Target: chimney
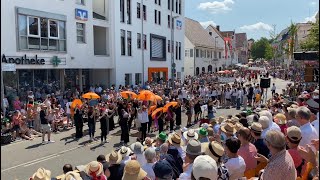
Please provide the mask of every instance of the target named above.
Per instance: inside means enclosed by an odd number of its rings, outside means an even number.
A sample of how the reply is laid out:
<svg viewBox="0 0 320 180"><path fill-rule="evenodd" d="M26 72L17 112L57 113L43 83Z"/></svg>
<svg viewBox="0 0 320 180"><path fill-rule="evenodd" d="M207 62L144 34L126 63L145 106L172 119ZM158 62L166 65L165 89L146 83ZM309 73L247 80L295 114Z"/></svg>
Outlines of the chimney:
<svg viewBox="0 0 320 180"><path fill-rule="evenodd" d="M219 32L220 30L220 25L217 25L216 28Z"/></svg>

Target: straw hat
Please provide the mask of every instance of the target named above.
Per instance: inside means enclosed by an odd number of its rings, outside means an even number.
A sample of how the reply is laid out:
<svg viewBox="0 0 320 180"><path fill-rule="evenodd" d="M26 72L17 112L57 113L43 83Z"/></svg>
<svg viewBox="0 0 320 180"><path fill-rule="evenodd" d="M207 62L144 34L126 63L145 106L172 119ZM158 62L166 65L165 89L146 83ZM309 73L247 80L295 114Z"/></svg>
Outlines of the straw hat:
<svg viewBox="0 0 320 180"><path fill-rule="evenodd" d="M218 123L220 124L226 119L222 116L220 116L218 119Z"/></svg>
<svg viewBox="0 0 320 180"><path fill-rule="evenodd" d="M291 141L295 142L299 142L302 138L302 136L300 128L299 128L295 126L290 126L292 127L287 128L287 136Z"/></svg>
<svg viewBox="0 0 320 180"><path fill-rule="evenodd" d="M237 122L236 121L235 126L236 131L239 131L243 126L241 123Z"/></svg>
<svg viewBox="0 0 320 180"><path fill-rule="evenodd" d="M100 176L103 172L103 165L97 161L93 161L91 162L88 164L87 164L85 169L84 170L85 173L89 175L91 175L93 173L97 174L96 175L96 176Z"/></svg>
<svg viewBox="0 0 320 180"><path fill-rule="evenodd" d="M112 164L120 164L120 163L122 159L122 157L115 151L112 152L106 155L106 161Z"/></svg>
<svg viewBox="0 0 320 180"><path fill-rule="evenodd" d="M130 155L132 152L130 148L123 146L119 149L118 154L123 158L124 158Z"/></svg>
<svg viewBox="0 0 320 180"><path fill-rule="evenodd" d="M221 127L221 131L222 131L227 134L235 134L237 131L235 127L236 126L231 123L226 123L225 125Z"/></svg>
<svg viewBox="0 0 320 180"><path fill-rule="evenodd" d="M191 139L188 143L186 147L184 147L184 152L185 150L186 154L195 155L200 155L202 154L201 149L202 149L200 141L199 141L195 139Z"/></svg>
<svg viewBox="0 0 320 180"><path fill-rule="evenodd" d="M51 180L51 171L47 170L43 168L40 168L32 175L32 179L35 180Z"/></svg>
<svg viewBox="0 0 320 180"><path fill-rule="evenodd" d="M189 130L183 133L183 137L187 140L196 139L197 140L198 139L198 135L195 131L194 129L189 129Z"/></svg>
<svg viewBox="0 0 320 180"><path fill-rule="evenodd" d="M277 113L275 117L274 115L274 119L277 124L281 125L286 124L286 116L284 114L280 113L278 113L278 115Z"/></svg>
<svg viewBox="0 0 320 180"><path fill-rule="evenodd" d="M130 160L125 166L124 169L124 173L122 179L123 180L140 180L144 179L147 175L147 174L141 167L138 161L134 160Z"/></svg>
<svg viewBox="0 0 320 180"><path fill-rule="evenodd" d="M143 143L144 146L151 146L154 141L155 140L149 137L146 137L144 142Z"/></svg>
<svg viewBox="0 0 320 180"><path fill-rule="evenodd" d="M202 156L198 156L194 161L192 169L193 177L194 175L195 179L205 178L207 179L214 180L218 179L218 167L216 161L213 160L210 156L206 155L200 155Z"/></svg>
<svg viewBox="0 0 320 180"><path fill-rule="evenodd" d="M219 142L213 141L210 143L202 143L202 149L204 150L204 154L208 155L216 161L218 162L218 159L222 157L224 153L224 149L222 145Z"/></svg>
<svg viewBox="0 0 320 180"><path fill-rule="evenodd" d="M75 172L76 171L72 171L67 173L66 173L64 178L61 179L63 180L83 180L79 173Z"/></svg>
<svg viewBox="0 0 320 180"><path fill-rule="evenodd" d="M263 131L262 126L260 123L255 122L253 123L252 124L249 128L253 131L259 133L261 133Z"/></svg>
<svg viewBox="0 0 320 180"><path fill-rule="evenodd" d="M173 146L177 146L177 147L181 146L182 142L181 144L182 140L181 142L181 136L177 133L173 133L175 134L170 135L168 139L169 143L173 145Z"/></svg>

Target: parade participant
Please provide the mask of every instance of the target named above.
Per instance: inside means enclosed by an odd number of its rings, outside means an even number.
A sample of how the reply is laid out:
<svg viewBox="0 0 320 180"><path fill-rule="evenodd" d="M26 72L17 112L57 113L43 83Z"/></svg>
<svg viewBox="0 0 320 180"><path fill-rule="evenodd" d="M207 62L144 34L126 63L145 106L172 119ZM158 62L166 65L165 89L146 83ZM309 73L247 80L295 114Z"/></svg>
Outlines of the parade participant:
<svg viewBox="0 0 320 180"><path fill-rule="evenodd" d="M128 123L130 116L129 111L128 113L125 109L121 109L122 118L120 119L119 124L121 128L121 140L120 138L121 143L127 144L129 141L129 132Z"/></svg>
<svg viewBox="0 0 320 180"><path fill-rule="evenodd" d="M90 106L88 112L88 121L89 133L90 141L96 140L94 136L95 130L95 125L94 112L94 108Z"/></svg>
<svg viewBox="0 0 320 180"><path fill-rule="evenodd" d="M142 141L146 138L147 134L147 127L149 120L148 115L148 111L146 106L144 105L143 105L141 110L138 111L138 122L140 123L141 127L139 131L140 133L141 131L141 141Z"/></svg>
<svg viewBox="0 0 320 180"><path fill-rule="evenodd" d="M83 121L82 116L80 112L81 112L80 106L78 105L77 105L74 110L75 111L74 118L75 128L76 126L75 131L76 131L75 138L81 138L83 135Z"/></svg>

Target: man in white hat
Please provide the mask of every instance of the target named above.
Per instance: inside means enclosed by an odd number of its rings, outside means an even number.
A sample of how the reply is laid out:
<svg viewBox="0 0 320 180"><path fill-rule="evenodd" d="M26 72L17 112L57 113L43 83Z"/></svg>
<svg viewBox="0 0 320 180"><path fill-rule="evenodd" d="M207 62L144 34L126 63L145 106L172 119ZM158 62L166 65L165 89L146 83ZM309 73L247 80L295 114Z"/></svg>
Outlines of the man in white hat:
<svg viewBox="0 0 320 180"><path fill-rule="evenodd" d="M185 165L184 172L180 174L179 179L180 180L187 180L191 179L191 175L193 167L193 163L196 158L200 155L202 154L201 149L201 144L198 140L192 139L188 142L188 144L186 148L186 152Z"/></svg>
<svg viewBox="0 0 320 180"><path fill-rule="evenodd" d="M310 121L311 115L311 111L307 108L303 106L297 109L297 113L296 118L301 126L300 126L302 137L301 142L298 144L306 148L307 143L308 144L311 144L311 141L315 139L319 139L318 134L315 128L311 125Z"/></svg>

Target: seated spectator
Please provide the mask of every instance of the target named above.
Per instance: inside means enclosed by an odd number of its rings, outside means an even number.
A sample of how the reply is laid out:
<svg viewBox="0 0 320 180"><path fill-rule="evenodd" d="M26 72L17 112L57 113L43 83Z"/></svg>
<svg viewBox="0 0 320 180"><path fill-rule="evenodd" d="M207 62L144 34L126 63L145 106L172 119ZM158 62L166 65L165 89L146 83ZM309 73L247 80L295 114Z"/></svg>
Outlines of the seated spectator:
<svg viewBox="0 0 320 180"><path fill-rule="evenodd" d="M286 123L287 125L287 120L285 115L281 113L279 113L275 115L274 118L274 122L279 125L279 126L281 130L281 132L285 134L286 132L287 127Z"/></svg>
<svg viewBox="0 0 320 180"><path fill-rule="evenodd" d="M194 161L192 171L191 179L194 180L204 179L205 178L207 180L217 180L218 178L218 168L215 160L210 157L211 156L205 155L200 155L202 156L198 156Z"/></svg>
<svg viewBox="0 0 320 180"><path fill-rule="evenodd" d="M90 163L86 165L86 167L84 171L85 173L85 177L81 177L84 179L88 178L88 177L93 180L107 180L107 177L104 175L103 170L103 165L100 163L96 161L94 161L90 162Z"/></svg>
<svg viewBox="0 0 320 180"><path fill-rule="evenodd" d="M142 169L147 173L147 177L148 177L153 180L155 180L155 174L153 170L153 167L155 163L156 159L156 152L154 148L150 148L150 147L146 149L144 153L145 158L147 162L147 163L142 166Z"/></svg>
<svg viewBox="0 0 320 180"><path fill-rule="evenodd" d="M51 178L51 171L47 170L43 168L39 168L32 176L31 178L30 176L30 180L50 180Z"/></svg>
<svg viewBox="0 0 320 180"><path fill-rule="evenodd" d="M296 179L297 177L296 168L295 170L294 162L288 151L286 151L286 142L284 134L276 130L271 130L267 132L265 140L268 148L270 150L271 156L269 160L265 157L259 154L258 155L257 160L260 161L264 162L268 162L268 163L263 172L261 176L261 178L265 180L272 179Z"/></svg>
<svg viewBox="0 0 320 180"><path fill-rule="evenodd" d="M124 170L124 174L123 175L122 180L150 180L147 176L147 174L141 167L138 161L134 160L130 160L125 166Z"/></svg>
<svg viewBox="0 0 320 180"><path fill-rule="evenodd" d="M83 180L83 179L80 175L80 174L76 172L71 171L67 173L66 173L64 178L61 180Z"/></svg>
<svg viewBox="0 0 320 180"><path fill-rule="evenodd" d="M269 123L269 118L266 116L262 116L260 117L258 122L260 123L262 127L261 138L265 138L267 132L270 128L268 127L270 126Z"/></svg>
<svg viewBox="0 0 320 180"><path fill-rule="evenodd" d="M122 158L117 151L113 151L113 152L107 155L106 156L106 160L109 164L109 168L108 168L110 172L110 177L109 175L108 180L120 180L122 178L125 165L124 163L121 163Z"/></svg>
<svg viewBox="0 0 320 180"><path fill-rule="evenodd" d="M122 146L119 150L118 152L121 157L122 157L122 161L121 162L125 164L130 160L131 160L131 154L132 154L134 153L130 150L131 149L124 146Z"/></svg>
<svg viewBox="0 0 320 180"><path fill-rule="evenodd" d="M106 159L104 155L100 155L97 157L97 161L101 163L103 166L103 170L104 174L108 177L110 176L110 172L108 168L109 168L109 164L106 160Z"/></svg>
<svg viewBox="0 0 320 180"><path fill-rule="evenodd" d="M209 142L207 129L203 128L200 128L199 131L199 138L198 138L201 143L208 142Z"/></svg>
<svg viewBox="0 0 320 180"><path fill-rule="evenodd" d="M246 169L246 165L244 159L240 156L237 153L241 145L241 143L239 139L233 137L231 138L226 140L225 147L225 151L228 158L227 162L225 164L228 170L230 175L230 179L238 179L243 177Z"/></svg>
<svg viewBox="0 0 320 180"><path fill-rule="evenodd" d="M175 147L178 150L179 154L179 155L183 160L185 157L185 153L182 148L182 142L181 137L178 133L174 133L174 134L169 135L168 140L169 146L169 150L171 147Z"/></svg>
<svg viewBox="0 0 320 180"><path fill-rule="evenodd" d="M63 167L63 173L65 174L71 171L73 171L73 168L71 164L65 164Z"/></svg>
<svg viewBox="0 0 320 180"><path fill-rule="evenodd" d="M242 157L244 160L246 165L246 169L244 173L245 177L249 178L248 179L255 176L255 170L257 166L257 161L255 158L255 157L257 154L257 150L255 146L251 143L253 139L253 137L252 137L249 129L244 127L238 131L237 136L241 143L241 145L238 151L238 155Z"/></svg>
<svg viewBox="0 0 320 180"><path fill-rule="evenodd" d="M287 127L295 126L300 127L300 126L299 122L295 119L296 115L296 108L287 107L289 108L287 108L288 112L288 116L287 120L288 119L287 123Z"/></svg>
<svg viewBox="0 0 320 180"><path fill-rule="evenodd" d="M169 162L166 160L160 160L158 161L157 161L153 167L153 169L156 179L168 180L172 180L173 178L173 172Z"/></svg>

